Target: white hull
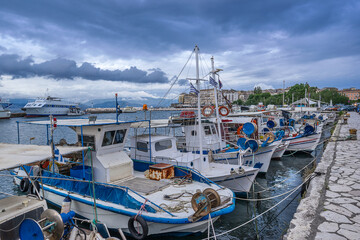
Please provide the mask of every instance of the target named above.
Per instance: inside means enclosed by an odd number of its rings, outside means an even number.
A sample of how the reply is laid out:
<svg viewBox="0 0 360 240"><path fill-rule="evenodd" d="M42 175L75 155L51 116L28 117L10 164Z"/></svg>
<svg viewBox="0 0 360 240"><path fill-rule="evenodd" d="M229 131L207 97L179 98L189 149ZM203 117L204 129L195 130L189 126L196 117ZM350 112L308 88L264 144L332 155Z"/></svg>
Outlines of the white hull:
<svg viewBox="0 0 360 240"><path fill-rule="evenodd" d="M284 142L283 142L279 145L278 146L275 150L272 156L272 158L281 158L287 149L287 148L289 144L289 143L290 142L286 141Z"/></svg>
<svg viewBox="0 0 360 240"><path fill-rule="evenodd" d="M71 204L71 210L83 217L91 220L95 218L92 198L86 197L76 194L71 193L48 186L44 186L45 199L51 203L60 207L64 199L67 195L70 195L72 199ZM138 214L138 210L123 207L123 206L107 202L96 200L97 208L97 217L99 221L106 224L108 228L115 229L120 229L124 232L130 234L128 227L128 222L131 217L117 212L120 211L130 212L134 215ZM148 235L165 234L192 234L206 231L208 227L208 220L202 220L194 223L178 224L172 224L146 221L149 229ZM157 218L160 212L151 214L147 213L147 215L155 215L152 217ZM15 182L18 186L21 180L15 176ZM220 216L212 217L212 221L215 222ZM40 190L40 191L42 195L42 190Z"/></svg>
<svg viewBox="0 0 360 240"><path fill-rule="evenodd" d="M12 113L8 110L2 110L4 111L0 111L0 119L6 119L10 118L11 114Z"/></svg>
<svg viewBox="0 0 360 240"><path fill-rule="evenodd" d="M304 137L287 139L290 143L287 149L289 151L314 151L316 148L319 142L321 137L321 133L316 133L316 134Z"/></svg>
<svg viewBox="0 0 360 240"><path fill-rule="evenodd" d="M241 153L243 154L239 156L242 158L242 162L244 166L249 166L260 167L259 172L264 173L266 173L268 170L273 153L279 144L280 144L279 141L265 147L260 147L257 152L253 154L249 152ZM237 159L232 159L220 160L223 162L227 162L231 164L238 164L238 159L236 158Z"/></svg>
<svg viewBox="0 0 360 240"><path fill-rule="evenodd" d="M68 115L69 109L70 108L66 108L48 107L44 107L40 108L26 108L26 110L25 111L28 116L47 116L51 115L56 116L61 116Z"/></svg>
<svg viewBox="0 0 360 240"><path fill-rule="evenodd" d="M254 164L261 163L262 165L259 171L260 172L265 174L268 170L273 153L280 143L279 142L275 142L268 146L259 148L259 150L253 154L248 152L246 153L242 156L244 165L248 165ZM251 162L254 160L254 163Z"/></svg>
<svg viewBox="0 0 360 240"><path fill-rule="evenodd" d="M258 172L258 170L247 170L246 172L242 174L238 173L230 174L225 176L215 177L210 177L208 176L209 179L218 184L230 189L235 192L238 193L247 193L249 192L256 177Z"/></svg>

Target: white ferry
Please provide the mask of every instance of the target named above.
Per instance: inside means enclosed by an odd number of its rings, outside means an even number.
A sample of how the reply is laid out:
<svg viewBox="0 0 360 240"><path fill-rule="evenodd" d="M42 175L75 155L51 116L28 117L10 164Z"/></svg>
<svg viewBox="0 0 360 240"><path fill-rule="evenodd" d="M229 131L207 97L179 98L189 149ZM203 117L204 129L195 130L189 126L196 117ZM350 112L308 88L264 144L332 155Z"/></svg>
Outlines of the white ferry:
<svg viewBox="0 0 360 240"><path fill-rule="evenodd" d="M10 118L11 114L10 110L8 110L4 109L10 105L10 103L9 102L0 98L0 119L6 119Z"/></svg>
<svg viewBox="0 0 360 240"><path fill-rule="evenodd" d="M82 115L85 113L84 112L80 110L77 103L67 102L59 98L49 96L45 98L39 98L32 102L27 103L22 109L22 110L26 112L26 117L30 117L47 116L51 115L56 116L73 115L71 116L78 115Z"/></svg>

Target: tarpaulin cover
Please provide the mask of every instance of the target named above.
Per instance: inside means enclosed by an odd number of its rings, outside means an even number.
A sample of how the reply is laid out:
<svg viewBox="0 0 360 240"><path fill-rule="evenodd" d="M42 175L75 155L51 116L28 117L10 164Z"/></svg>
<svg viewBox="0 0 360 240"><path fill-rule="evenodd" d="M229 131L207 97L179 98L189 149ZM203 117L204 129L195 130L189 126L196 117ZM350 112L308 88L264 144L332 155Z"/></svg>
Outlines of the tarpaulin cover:
<svg viewBox="0 0 360 240"><path fill-rule="evenodd" d="M128 208L139 210L143 203L139 202L127 193L126 190L117 188L112 186L95 183L95 191L96 199L117 204L124 206ZM93 197L93 190L92 183L88 182L84 182L65 180L60 180L63 179L76 179L67 176L47 171L43 171L42 175L45 177L61 178L61 179L57 179L43 178L43 184L49 185L55 187L66 190L73 193L90 197ZM146 211L154 213L157 211L146 204Z"/></svg>

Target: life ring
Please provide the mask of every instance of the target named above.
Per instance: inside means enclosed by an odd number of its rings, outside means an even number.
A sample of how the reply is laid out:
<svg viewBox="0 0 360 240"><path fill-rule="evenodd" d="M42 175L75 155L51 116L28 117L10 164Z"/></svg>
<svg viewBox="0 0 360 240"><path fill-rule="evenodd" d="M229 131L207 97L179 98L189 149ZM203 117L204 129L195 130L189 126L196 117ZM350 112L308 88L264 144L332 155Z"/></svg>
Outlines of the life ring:
<svg viewBox="0 0 360 240"><path fill-rule="evenodd" d="M237 130L237 134L239 137L243 137L242 133L243 125L240 125Z"/></svg>
<svg viewBox="0 0 360 240"><path fill-rule="evenodd" d="M230 113L229 109L225 106L220 106L219 109L219 114L222 116L226 116ZM223 110L226 111L224 114Z"/></svg>
<svg viewBox="0 0 360 240"><path fill-rule="evenodd" d="M252 123L257 124L257 120L255 118L251 120Z"/></svg>
<svg viewBox="0 0 360 240"><path fill-rule="evenodd" d="M19 188L21 192L27 192L29 188L30 182L28 178L23 177L20 182L19 187Z"/></svg>
<svg viewBox="0 0 360 240"><path fill-rule="evenodd" d="M136 240L141 240L146 238L148 234L148 226L145 220L140 216L131 216L128 222L128 228L133 238L138 239ZM134 224L136 221L139 225L140 224L142 230L141 231L137 231L135 228Z"/></svg>
<svg viewBox="0 0 360 240"><path fill-rule="evenodd" d="M38 181L36 179L30 186L30 193L34 195L37 195L37 192L41 193L40 192L40 185ZM36 191L35 189L36 187Z"/></svg>
<svg viewBox="0 0 360 240"><path fill-rule="evenodd" d="M212 115L214 111L214 109L210 106L205 106L202 108L202 112L203 116L208 117ZM207 111L205 110L210 109ZM209 113L206 113L207 112Z"/></svg>

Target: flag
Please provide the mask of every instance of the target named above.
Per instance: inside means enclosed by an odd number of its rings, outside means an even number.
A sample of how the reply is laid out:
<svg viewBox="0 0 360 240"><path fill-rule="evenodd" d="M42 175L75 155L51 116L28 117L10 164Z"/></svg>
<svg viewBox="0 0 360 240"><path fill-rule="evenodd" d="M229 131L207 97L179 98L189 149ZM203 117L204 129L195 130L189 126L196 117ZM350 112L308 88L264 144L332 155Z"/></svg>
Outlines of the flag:
<svg viewBox="0 0 360 240"><path fill-rule="evenodd" d="M59 149L55 147L54 152L55 157L55 161L57 161L59 163L65 163L65 158L63 158L63 157L60 153Z"/></svg>
<svg viewBox="0 0 360 240"><path fill-rule="evenodd" d="M217 87L217 83L210 75L209 80L209 82L212 86Z"/></svg>
<svg viewBox="0 0 360 240"><path fill-rule="evenodd" d="M219 83L219 89L221 89L223 85L221 81L219 80L221 79L218 79Z"/></svg>
<svg viewBox="0 0 360 240"><path fill-rule="evenodd" d="M195 93L197 96L199 93L199 91L194 87L192 83L190 83L190 93Z"/></svg>

